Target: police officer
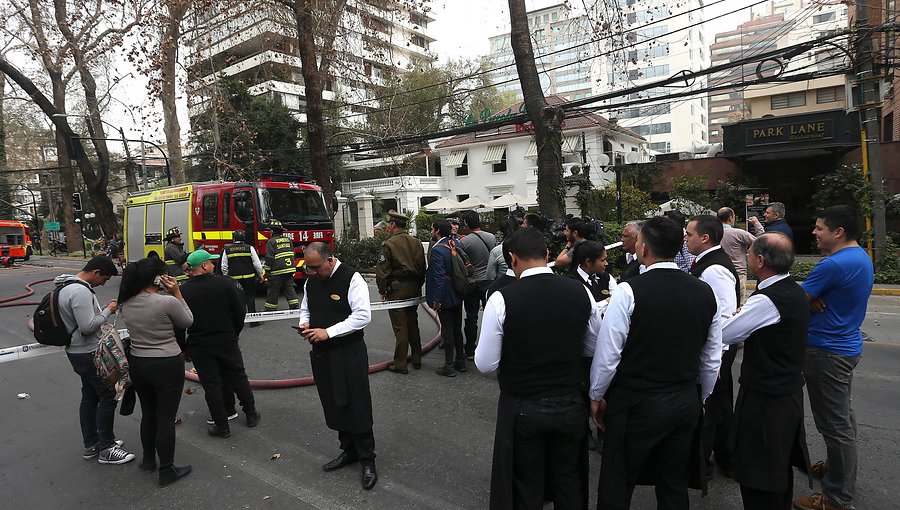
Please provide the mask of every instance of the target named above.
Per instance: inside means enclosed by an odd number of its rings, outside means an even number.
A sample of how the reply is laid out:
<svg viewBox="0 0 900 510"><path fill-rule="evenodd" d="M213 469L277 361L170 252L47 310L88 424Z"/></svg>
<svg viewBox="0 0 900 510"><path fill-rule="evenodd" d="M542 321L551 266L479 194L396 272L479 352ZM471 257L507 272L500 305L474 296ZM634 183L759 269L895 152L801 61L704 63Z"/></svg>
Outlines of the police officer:
<svg viewBox="0 0 900 510"><path fill-rule="evenodd" d="M256 312L255 298L258 281L261 281L263 269L255 248L245 243L246 235L243 230L234 230L233 235L233 243L226 245L221 262L221 268L222 274L230 277L240 284L243 290L245 304L248 312L252 313ZM251 323L251 327L259 325L259 323Z"/></svg>
<svg viewBox="0 0 900 510"><path fill-rule="evenodd" d="M284 235L284 229L280 221L274 219L270 221L269 226L273 234L266 244L265 269L269 284L265 305L265 311L273 311L277 309L279 296L284 293L290 309L298 309L300 305L294 285L293 278L295 271L295 256L292 239Z"/></svg>
<svg viewBox="0 0 900 510"><path fill-rule="evenodd" d="M406 232L407 216L390 210L389 230L393 235L381 244L380 254L376 267L376 281L382 300L400 300L420 297L426 270L424 249L421 242ZM388 370L396 373L407 374L407 351L411 348L413 368L421 369L421 340L417 317L417 304L406 308L392 309L388 311L396 339L394 362L388 366Z"/></svg>
<svg viewBox="0 0 900 510"><path fill-rule="evenodd" d="M176 278L179 283L182 282L188 278L184 271L188 254L185 251L181 233L178 226L174 226L168 230L165 237L166 243L164 250L165 262L167 269L167 274Z"/></svg>

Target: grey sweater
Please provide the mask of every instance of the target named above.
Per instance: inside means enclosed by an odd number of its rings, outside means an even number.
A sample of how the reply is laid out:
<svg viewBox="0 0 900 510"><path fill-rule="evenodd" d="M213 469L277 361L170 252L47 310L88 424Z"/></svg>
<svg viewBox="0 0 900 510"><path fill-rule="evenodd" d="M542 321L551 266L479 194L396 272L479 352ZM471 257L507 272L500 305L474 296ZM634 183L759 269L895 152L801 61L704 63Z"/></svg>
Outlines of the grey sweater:
<svg viewBox="0 0 900 510"><path fill-rule="evenodd" d="M70 345L66 347L66 353L79 354L91 353L96 350L100 337L100 328L107 320L110 314L110 310L106 308L101 309L100 305L94 293L89 288L89 284L85 281L84 284L75 283L67 286L59 292L59 312L64 324L69 332L75 328ZM54 285L77 279L76 275L60 275L54 279Z"/></svg>
<svg viewBox="0 0 900 510"><path fill-rule="evenodd" d="M121 313L131 341L131 354L138 357L170 357L180 354L181 350L176 341L174 329L187 329L193 322L193 314L185 302L167 294L141 292L121 305Z"/></svg>

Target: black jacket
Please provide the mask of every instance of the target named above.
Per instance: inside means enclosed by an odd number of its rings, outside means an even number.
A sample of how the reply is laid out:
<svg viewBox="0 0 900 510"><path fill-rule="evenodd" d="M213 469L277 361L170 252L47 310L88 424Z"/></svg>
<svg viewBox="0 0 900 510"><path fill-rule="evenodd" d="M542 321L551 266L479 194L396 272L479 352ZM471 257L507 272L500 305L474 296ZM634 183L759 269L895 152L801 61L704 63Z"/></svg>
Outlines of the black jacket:
<svg viewBox="0 0 900 510"><path fill-rule="evenodd" d="M230 278L221 275L205 274L192 277L181 286L182 295L194 315L194 321L187 331L187 344L201 343L211 344L223 341L236 341L244 325L246 310L239 284Z"/></svg>

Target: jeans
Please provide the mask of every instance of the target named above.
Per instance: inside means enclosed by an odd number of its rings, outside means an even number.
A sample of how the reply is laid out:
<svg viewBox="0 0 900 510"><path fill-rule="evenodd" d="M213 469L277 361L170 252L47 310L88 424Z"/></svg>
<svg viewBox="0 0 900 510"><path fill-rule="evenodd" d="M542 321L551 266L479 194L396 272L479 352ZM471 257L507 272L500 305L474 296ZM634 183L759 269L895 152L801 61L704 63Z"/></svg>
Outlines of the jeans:
<svg viewBox="0 0 900 510"><path fill-rule="evenodd" d="M114 391L101 382L97 376L92 353L77 354L67 353L68 358L76 374L81 377L82 387L82 396L79 411L81 427L85 449L97 446L100 451L112 446L115 440L113 429L116 404Z"/></svg>
<svg viewBox="0 0 900 510"><path fill-rule="evenodd" d="M452 366L456 363L465 363L465 355L463 351L463 340L461 328L462 324L462 304L452 308L441 308L438 312L441 328L441 333L444 343L445 365Z"/></svg>
<svg viewBox="0 0 900 510"><path fill-rule="evenodd" d="M465 324L464 328L465 336L465 352L466 356L474 356L476 346L478 338L478 327L477 329L479 311L486 303L486 293L491 281L476 281L476 290L469 296L464 299L465 317Z"/></svg>
<svg viewBox="0 0 900 510"><path fill-rule="evenodd" d="M584 508L586 505L578 459L582 452L584 438L587 431L584 425L587 415L586 408L578 393L565 397L523 402L516 417L514 428L514 496L516 509L540 509L544 507L543 501L546 492L552 497L555 508L570 509ZM545 489L545 481L550 485Z"/></svg>
<svg viewBox="0 0 900 510"><path fill-rule="evenodd" d="M140 425L140 433L144 459L148 461L158 455L160 468L173 466L176 434L175 421L184 385L184 361L181 355L171 357L129 357L130 369L135 390L140 400L142 415Z"/></svg>
<svg viewBox="0 0 900 510"><path fill-rule="evenodd" d="M838 506L851 507L855 494L857 473L856 422L851 403L851 388L854 368L860 360L860 356L846 357L813 347L807 347L804 370L811 409L817 430L822 434L826 447L827 454L826 463L827 471L821 482L823 494Z"/></svg>

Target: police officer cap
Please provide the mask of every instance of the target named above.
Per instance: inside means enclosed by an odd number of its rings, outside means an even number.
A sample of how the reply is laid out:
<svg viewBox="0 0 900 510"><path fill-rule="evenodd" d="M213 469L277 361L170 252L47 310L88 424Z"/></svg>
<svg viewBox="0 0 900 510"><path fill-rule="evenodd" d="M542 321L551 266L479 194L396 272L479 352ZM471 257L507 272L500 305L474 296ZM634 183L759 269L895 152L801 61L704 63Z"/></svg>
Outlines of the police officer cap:
<svg viewBox="0 0 900 510"><path fill-rule="evenodd" d="M389 210L388 213L390 220L396 220L405 224L408 222L407 216L398 212L394 210Z"/></svg>
<svg viewBox="0 0 900 510"><path fill-rule="evenodd" d="M169 229L166 233L165 239L168 240L178 237L182 235L178 227L177 226Z"/></svg>

